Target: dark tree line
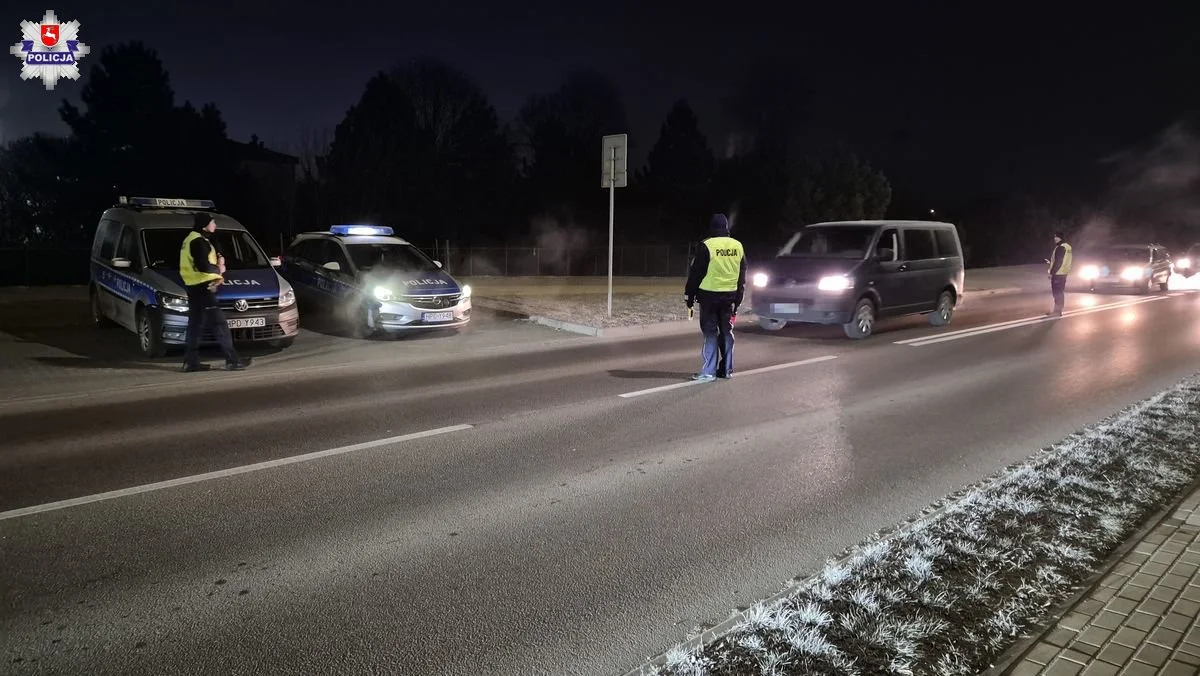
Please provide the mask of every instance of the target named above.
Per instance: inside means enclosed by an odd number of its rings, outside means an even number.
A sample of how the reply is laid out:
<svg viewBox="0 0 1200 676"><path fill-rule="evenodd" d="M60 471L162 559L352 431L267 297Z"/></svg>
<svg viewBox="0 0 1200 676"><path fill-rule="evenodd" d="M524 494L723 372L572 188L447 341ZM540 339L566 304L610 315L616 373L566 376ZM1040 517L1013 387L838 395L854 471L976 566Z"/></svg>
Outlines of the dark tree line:
<svg viewBox="0 0 1200 676"><path fill-rule="evenodd" d="M629 132L620 88L603 74L586 70L569 73L555 90L531 96L513 120L502 121L480 87L465 73L443 62L422 60L376 74L333 132L301 139L291 150L299 163L295 195L287 194L289 224L267 223L235 172L240 147L230 142L218 107L177 102L168 73L155 52L138 42L106 48L86 75L80 108L64 103L59 112L71 131L65 139L40 135L14 141L0 151L0 245L87 246L99 213L120 195L161 195L211 198L259 234L322 228L333 222L373 222L391 224L416 241L450 240L459 245L527 244L550 234L574 233L573 241L600 243L607 234L607 196L600 183L600 140L604 134ZM624 244L678 243L702 236L710 212L729 212L742 239L776 245L785 230L816 220L884 217L892 200L889 180L844 147L819 148L803 140L808 93L796 73L761 68L745 78L726 106L736 133L718 158L685 99L671 106L642 166L631 168L631 187L619 193L617 238Z"/></svg>

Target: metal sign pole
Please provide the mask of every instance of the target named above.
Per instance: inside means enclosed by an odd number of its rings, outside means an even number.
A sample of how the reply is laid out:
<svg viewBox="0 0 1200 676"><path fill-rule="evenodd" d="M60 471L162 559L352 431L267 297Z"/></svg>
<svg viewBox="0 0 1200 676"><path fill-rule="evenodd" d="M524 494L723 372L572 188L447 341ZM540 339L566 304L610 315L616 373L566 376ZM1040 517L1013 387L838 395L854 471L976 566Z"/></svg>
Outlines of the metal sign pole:
<svg viewBox="0 0 1200 676"><path fill-rule="evenodd" d="M609 191L609 208L608 231L609 238L608 257L608 297L607 312L611 319L612 313L613 279L614 239L614 218L617 148L611 148Z"/></svg>

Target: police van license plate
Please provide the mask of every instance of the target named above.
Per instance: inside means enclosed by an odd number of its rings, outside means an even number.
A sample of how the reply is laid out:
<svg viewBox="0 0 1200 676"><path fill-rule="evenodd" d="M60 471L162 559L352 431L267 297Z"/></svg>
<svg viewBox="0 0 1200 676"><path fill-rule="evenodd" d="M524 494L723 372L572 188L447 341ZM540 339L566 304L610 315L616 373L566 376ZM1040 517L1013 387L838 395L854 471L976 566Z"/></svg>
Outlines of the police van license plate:
<svg viewBox="0 0 1200 676"><path fill-rule="evenodd" d="M423 314L423 322L448 322L454 320L454 312L430 312Z"/></svg>
<svg viewBox="0 0 1200 676"><path fill-rule="evenodd" d="M266 322L264 317L254 317L252 318L238 318L228 319L227 322L230 329L257 328L265 327Z"/></svg>

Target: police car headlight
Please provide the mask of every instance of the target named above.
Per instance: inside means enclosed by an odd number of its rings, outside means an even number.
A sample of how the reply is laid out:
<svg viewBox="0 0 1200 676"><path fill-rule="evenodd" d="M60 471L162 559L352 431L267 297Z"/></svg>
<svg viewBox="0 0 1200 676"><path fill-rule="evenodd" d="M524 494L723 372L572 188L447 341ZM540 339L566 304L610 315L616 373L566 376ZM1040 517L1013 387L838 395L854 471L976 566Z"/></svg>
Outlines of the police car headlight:
<svg viewBox="0 0 1200 676"><path fill-rule="evenodd" d="M755 273L752 278L752 282L753 286L758 288L762 288L766 287L769 279L767 274L763 273Z"/></svg>
<svg viewBox="0 0 1200 676"><path fill-rule="evenodd" d="M280 293L278 305L280 308L289 307L296 302L294 289L289 288Z"/></svg>
<svg viewBox="0 0 1200 676"><path fill-rule="evenodd" d="M467 299L471 297L472 291L471 286L468 284L462 286L461 291L461 299Z"/></svg>
<svg viewBox="0 0 1200 676"><path fill-rule="evenodd" d="M392 290L383 286L375 286L373 293L374 297L379 300L384 302L392 300L394 297Z"/></svg>
<svg viewBox="0 0 1200 676"><path fill-rule="evenodd" d="M829 276L821 278L818 283L818 288L823 291L843 291L851 287L851 279L843 275L837 276Z"/></svg>
<svg viewBox="0 0 1200 676"><path fill-rule="evenodd" d="M159 300L161 307L170 311L182 313L188 313L189 307L187 298L164 294L159 294Z"/></svg>

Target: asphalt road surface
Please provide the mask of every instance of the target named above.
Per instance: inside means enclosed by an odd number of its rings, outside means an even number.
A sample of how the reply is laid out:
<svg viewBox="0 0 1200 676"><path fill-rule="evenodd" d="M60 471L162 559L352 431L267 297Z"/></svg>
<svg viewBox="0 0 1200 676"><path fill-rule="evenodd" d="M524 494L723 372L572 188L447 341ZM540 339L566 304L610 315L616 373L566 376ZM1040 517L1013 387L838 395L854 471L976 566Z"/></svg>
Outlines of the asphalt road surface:
<svg viewBox="0 0 1200 676"><path fill-rule="evenodd" d="M814 571L826 557L946 495L1198 370L1200 295L1073 296L1064 318L1044 321L1045 295L974 300L948 328L933 329L917 318L888 323L870 341L847 342L836 329L739 330L735 379L709 384L682 384L698 362L697 334L630 340L571 340L552 346L384 364L374 372L329 370L237 380L241 374L197 374L194 381L88 400L42 401L32 408L0 407L0 670L9 673L199 673L610 674L622 672L681 640L695 624L724 620L730 610L775 593L787 579Z"/></svg>

